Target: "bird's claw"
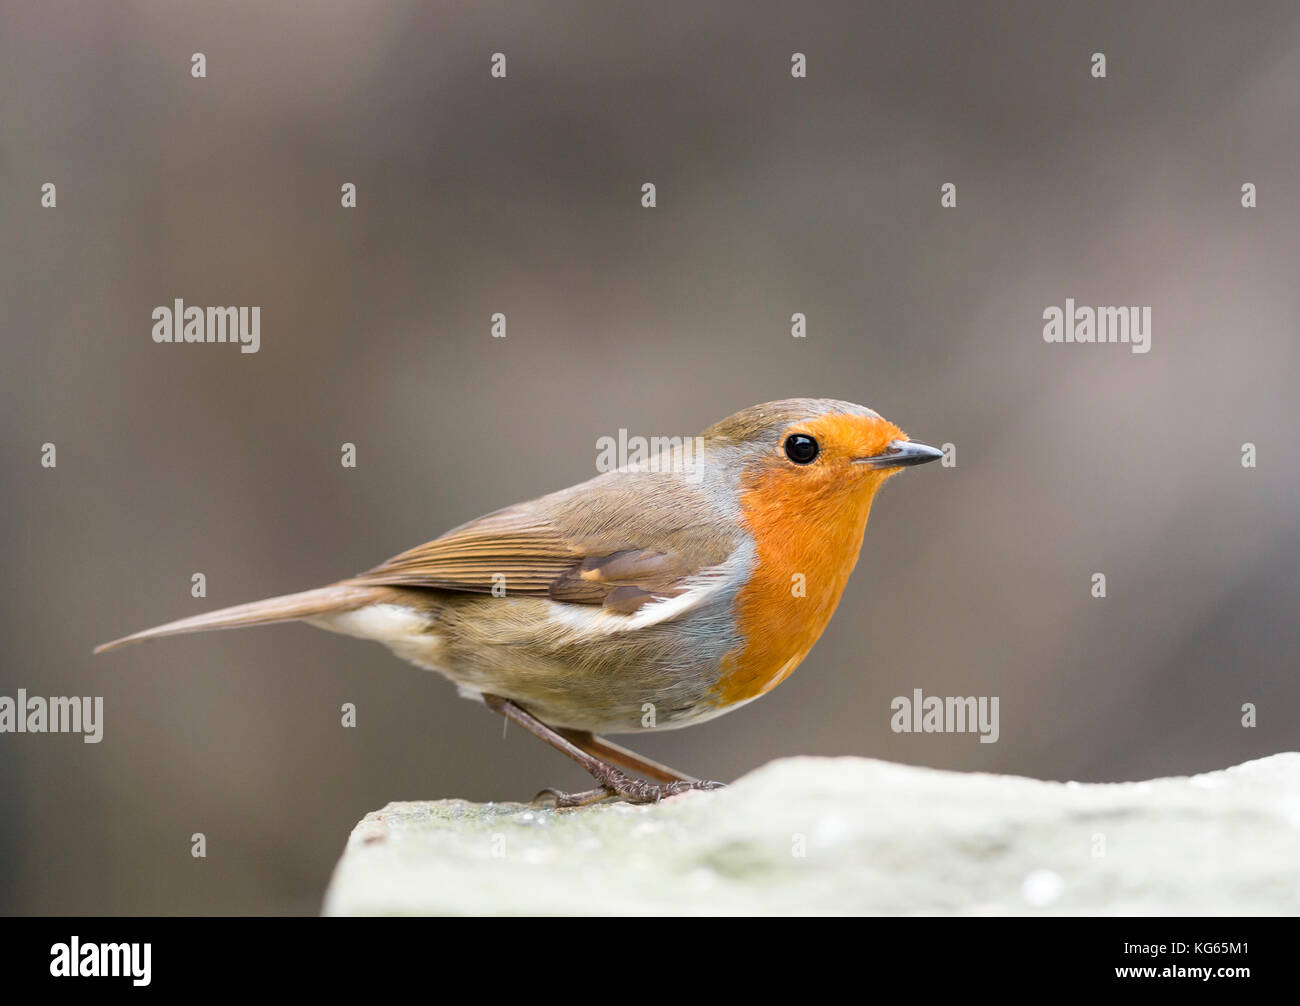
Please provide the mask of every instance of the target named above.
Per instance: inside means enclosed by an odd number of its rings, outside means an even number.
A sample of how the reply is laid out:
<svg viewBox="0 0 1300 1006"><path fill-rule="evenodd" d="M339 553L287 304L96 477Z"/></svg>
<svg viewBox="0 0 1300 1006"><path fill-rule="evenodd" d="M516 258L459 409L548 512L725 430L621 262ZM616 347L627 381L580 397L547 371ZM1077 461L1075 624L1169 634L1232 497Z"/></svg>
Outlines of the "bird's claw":
<svg viewBox="0 0 1300 1006"><path fill-rule="evenodd" d="M608 800L620 800L634 804L656 803L665 798L696 790L704 791L725 788L725 784L707 780L677 781L660 784L652 783L615 771L597 788L571 794L554 788L545 788L535 796L533 802L563 808L584 806Z"/></svg>

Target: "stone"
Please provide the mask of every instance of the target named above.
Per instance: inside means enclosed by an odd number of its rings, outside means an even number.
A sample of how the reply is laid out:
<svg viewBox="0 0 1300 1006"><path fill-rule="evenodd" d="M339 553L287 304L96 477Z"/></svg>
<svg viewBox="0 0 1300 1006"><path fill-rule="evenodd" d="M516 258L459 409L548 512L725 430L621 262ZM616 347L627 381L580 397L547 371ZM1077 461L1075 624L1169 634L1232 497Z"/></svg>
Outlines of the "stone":
<svg viewBox="0 0 1300 1006"><path fill-rule="evenodd" d="M367 815L352 832L325 898L326 915L495 914L1288 914L1300 912L1300 753L1284 753L1203 775L1119 784L1057 783L1010 776L949 772L856 758L795 758L773 761L721 791L689 793L651 806L610 803L563 811L514 803L398 802Z"/></svg>

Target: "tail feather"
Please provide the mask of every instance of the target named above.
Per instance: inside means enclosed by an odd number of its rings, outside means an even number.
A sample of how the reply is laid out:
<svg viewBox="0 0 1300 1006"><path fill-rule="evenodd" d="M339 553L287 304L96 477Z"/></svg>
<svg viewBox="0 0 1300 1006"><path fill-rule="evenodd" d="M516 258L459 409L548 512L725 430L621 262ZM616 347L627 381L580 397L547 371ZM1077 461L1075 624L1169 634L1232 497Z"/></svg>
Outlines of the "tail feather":
<svg viewBox="0 0 1300 1006"><path fill-rule="evenodd" d="M274 623L354 610L372 603L383 591L377 588L343 581L326 587L266 599L189 617L137 632L95 647L96 654L129 644L173 635Z"/></svg>

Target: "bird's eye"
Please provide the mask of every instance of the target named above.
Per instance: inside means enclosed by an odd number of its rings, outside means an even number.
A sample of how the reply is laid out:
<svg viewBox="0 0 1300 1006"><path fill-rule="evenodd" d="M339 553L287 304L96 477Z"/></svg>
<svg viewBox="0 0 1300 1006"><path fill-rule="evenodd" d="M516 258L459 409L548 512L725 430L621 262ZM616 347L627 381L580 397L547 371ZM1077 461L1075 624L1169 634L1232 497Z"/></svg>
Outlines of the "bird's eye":
<svg viewBox="0 0 1300 1006"><path fill-rule="evenodd" d="M815 460L819 453L820 448L817 442L813 437L803 434L792 434L785 439L784 450L787 457L793 462L800 465L806 465Z"/></svg>

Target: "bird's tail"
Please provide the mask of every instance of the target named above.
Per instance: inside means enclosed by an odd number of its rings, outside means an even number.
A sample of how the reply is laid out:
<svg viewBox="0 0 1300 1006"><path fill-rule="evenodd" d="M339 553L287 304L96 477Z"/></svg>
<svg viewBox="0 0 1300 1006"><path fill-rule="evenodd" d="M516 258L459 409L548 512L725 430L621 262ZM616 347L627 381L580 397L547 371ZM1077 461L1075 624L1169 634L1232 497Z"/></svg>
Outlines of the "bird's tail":
<svg viewBox="0 0 1300 1006"><path fill-rule="evenodd" d="M345 581L325 587L266 599L189 617L137 632L98 646L92 652L99 653L129 644L172 635L283 622L349 611L372 604L383 589Z"/></svg>

